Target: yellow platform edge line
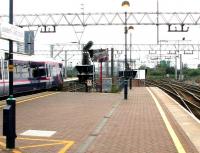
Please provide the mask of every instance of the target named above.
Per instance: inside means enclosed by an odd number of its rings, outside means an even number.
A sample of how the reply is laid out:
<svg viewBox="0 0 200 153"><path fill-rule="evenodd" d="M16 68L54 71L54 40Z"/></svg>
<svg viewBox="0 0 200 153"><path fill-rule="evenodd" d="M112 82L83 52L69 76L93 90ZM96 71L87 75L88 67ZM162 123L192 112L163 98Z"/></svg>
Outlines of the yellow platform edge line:
<svg viewBox="0 0 200 153"><path fill-rule="evenodd" d="M181 143L175 132L172 127L169 121L166 116L166 115L158 101L154 94L153 94L149 88L147 88L148 91L152 97L154 101L155 102L158 109L165 124L165 126L166 126L169 133L178 152L179 153L186 153L186 152Z"/></svg>
<svg viewBox="0 0 200 153"><path fill-rule="evenodd" d="M22 100L16 103L18 104L22 103L36 99L46 97L52 95L60 93L58 92L54 93L53 93L42 95L43 96L38 96L24 100Z"/></svg>
<svg viewBox="0 0 200 153"><path fill-rule="evenodd" d="M27 99L19 101L20 102L16 102L16 104L18 104L22 103L36 99L45 97L49 96L60 93L61 92L55 92L57 93L52 93L41 96L39 96ZM0 108L3 108L7 105L1 105Z"/></svg>

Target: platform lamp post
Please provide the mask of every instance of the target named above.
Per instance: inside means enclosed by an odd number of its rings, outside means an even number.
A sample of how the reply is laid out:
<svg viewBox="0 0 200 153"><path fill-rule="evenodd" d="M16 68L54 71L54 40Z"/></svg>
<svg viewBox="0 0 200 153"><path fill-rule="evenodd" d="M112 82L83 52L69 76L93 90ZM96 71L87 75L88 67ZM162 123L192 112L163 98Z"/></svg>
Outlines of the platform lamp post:
<svg viewBox="0 0 200 153"><path fill-rule="evenodd" d="M128 96L127 98L128 94L128 79L127 74L126 72L128 68L127 57L127 35L128 31L127 26L127 13L125 10L125 20L124 24L125 28L124 26L125 30L124 28L125 32L124 30L125 38L125 65L124 78L125 76L124 83L124 99L127 100ZM130 5L129 1L123 1L122 3L122 7L126 8L130 7Z"/></svg>
<svg viewBox="0 0 200 153"><path fill-rule="evenodd" d="M7 100L6 99L7 105L4 109L3 112L4 124L3 122L3 135L6 136L6 148L10 149L14 149L15 148L16 130L16 101L14 97L13 96L13 40L9 40L9 77L9 96ZM9 0L9 24L13 24L13 0Z"/></svg>
<svg viewBox="0 0 200 153"><path fill-rule="evenodd" d="M129 32L130 30L130 50L129 48L130 52L130 66L132 62L131 52L132 46L132 32L134 29L134 27L133 26L129 26L128 29ZM129 82L130 80L129 85L129 89L132 89L132 79L130 76L130 78Z"/></svg>
<svg viewBox="0 0 200 153"><path fill-rule="evenodd" d="M132 61L132 56L131 58L132 53L131 55L132 43L132 32L134 29L134 27L133 26L129 26L128 29L129 32L130 30L130 64Z"/></svg>

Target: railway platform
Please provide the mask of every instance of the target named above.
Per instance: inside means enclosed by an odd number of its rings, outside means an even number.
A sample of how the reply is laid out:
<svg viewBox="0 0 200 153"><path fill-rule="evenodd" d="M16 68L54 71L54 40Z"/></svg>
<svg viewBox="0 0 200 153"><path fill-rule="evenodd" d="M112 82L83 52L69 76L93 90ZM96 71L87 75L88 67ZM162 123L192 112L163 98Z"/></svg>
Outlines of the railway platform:
<svg viewBox="0 0 200 153"><path fill-rule="evenodd" d="M178 104L172 99L158 88L152 87L148 88L144 87L136 87L129 91L128 100L123 100L123 93L99 93L67 92L46 92L42 94L28 96L17 98L17 131L16 148L13 150L5 150L5 138L0 136L0 152L5 153L86 153L196 153L200 152L200 122L187 112ZM2 127L2 109L5 105L0 105L0 127ZM0 128L0 133L2 133L2 128Z"/></svg>

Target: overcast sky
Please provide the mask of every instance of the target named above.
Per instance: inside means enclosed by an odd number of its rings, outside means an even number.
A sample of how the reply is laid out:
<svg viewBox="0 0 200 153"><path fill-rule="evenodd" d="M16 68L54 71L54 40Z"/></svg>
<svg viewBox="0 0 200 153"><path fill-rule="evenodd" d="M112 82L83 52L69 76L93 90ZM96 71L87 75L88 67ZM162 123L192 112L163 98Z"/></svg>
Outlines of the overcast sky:
<svg viewBox="0 0 200 153"><path fill-rule="evenodd" d="M109 12L113 12L121 10L121 6L122 0L14 0L14 7L15 13L44 13L73 12L79 12L80 10L80 4L84 4L85 6L85 11L88 12L102 12L104 11ZM160 11L184 11L182 12L189 11L198 11L199 9L199 0L159 0ZM155 11L156 9L156 0L130 0L131 8L130 8L133 12L136 11ZM6 13L8 9L7 7L8 5L9 0L1 0L0 11L2 13Z"/></svg>
<svg viewBox="0 0 200 153"><path fill-rule="evenodd" d="M69 12L78 13L82 12L82 8L81 4L84 4L84 12L124 12L124 10L121 6L122 0L14 0L14 14L20 14L51 13L71 13ZM98 43L112 43L113 39L113 34L115 35L115 39L116 43L120 43L123 39L123 26L103 26L94 27L87 27L83 36L82 42L88 41L88 39L92 39ZM198 12L200 8L200 0L159 0L159 8L160 12ZM133 41L136 43L155 43L156 39L156 26L135 26ZM130 7L127 11L134 12L156 12L157 0L130 0ZM189 40L199 40L199 38L193 35L200 30L200 26L193 26L188 33L175 33L177 34L167 32L167 26L162 26L160 30L160 39L180 39L185 36ZM51 39L51 41L66 42L77 41L72 28L70 27L62 27L61 33L63 34L63 28L66 32L65 38L61 38L58 30L58 35L54 35L55 39ZM0 5L0 14L8 14L9 0L1 0ZM145 34L149 33L149 35Z"/></svg>
<svg viewBox="0 0 200 153"><path fill-rule="evenodd" d="M84 12L124 12L124 10L121 6L122 0L14 0L14 14L24 14L47 13L79 13L83 10L81 4L84 4ZM81 42L86 44L89 40L93 40L96 44L103 43L124 43L124 26L92 26L90 27L86 27ZM200 0L159 0L159 12L200 12ZM60 43L66 43L74 41L77 41L72 27L59 27L56 34L38 34L36 38L36 43L41 44ZM167 26L161 26L160 31L160 40L181 40L184 36L188 40L195 43L200 41L200 26L191 26L188 33L167 33ZM134 43L156 43L156 26L135 26L134 29L132 41ZM157 0L130 0L130 8L126 11L135 12L156 12ZM8 14L9 0L1 0L0 5L0 14ZM193 56L190 60L192 61Z"/></svg>

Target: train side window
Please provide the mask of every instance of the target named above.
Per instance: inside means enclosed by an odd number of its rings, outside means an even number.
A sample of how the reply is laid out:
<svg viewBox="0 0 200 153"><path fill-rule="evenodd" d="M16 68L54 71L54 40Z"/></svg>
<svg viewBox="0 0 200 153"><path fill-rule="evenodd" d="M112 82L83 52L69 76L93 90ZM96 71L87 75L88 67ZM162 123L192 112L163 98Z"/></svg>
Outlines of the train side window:
<svg viewBox="0 0 200 153"><path fill-rule="evenodd" d="M22 67L21 75L23 79L28 79L29 77L29 68L28 64L24 63L26 64L20 66Z"/></svg>
<svg viewBox="0 0 200 153"><path fill-rule="evenodd" d="M16 80L21 79L21 68L20 64L17 64L17 62L14 66L14 71L13 69L14 74L13 76L15 81Z"/></svg>
<svg viewBox="0 0 200 153"><path fill-rule="evenodd" d="M1 66L2 62L0 60L0 80L2 80L2 70Z"/></svg>
<svg viewBox="0 0 200 153"><path fill-rule="evenodd" d="M8 62L6 60L4 63L4 79L7 80L8 78Z"/></svg>

